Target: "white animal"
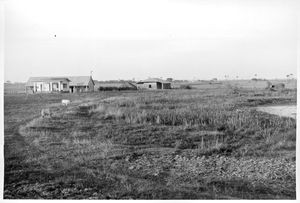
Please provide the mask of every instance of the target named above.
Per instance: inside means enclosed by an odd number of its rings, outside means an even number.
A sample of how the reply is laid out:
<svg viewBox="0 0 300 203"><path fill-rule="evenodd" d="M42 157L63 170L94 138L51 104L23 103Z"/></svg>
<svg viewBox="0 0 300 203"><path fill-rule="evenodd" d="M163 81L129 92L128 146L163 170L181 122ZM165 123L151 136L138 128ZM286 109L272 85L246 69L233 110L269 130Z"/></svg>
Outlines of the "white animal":
<svg viewBox="0 0 300 203"><path fill-rule="evenodd" d="M62 104L66 106L70 104L70 100L67 100L63 99L62 102Z"/></svg>
<svg viewBox="0 0 300 203"><path fill-rule="evenodd" d="M46 117L51 117L52 115L52 113L49 108L45 109L42 109L41 111L41 115L43 118Z"/></svg>

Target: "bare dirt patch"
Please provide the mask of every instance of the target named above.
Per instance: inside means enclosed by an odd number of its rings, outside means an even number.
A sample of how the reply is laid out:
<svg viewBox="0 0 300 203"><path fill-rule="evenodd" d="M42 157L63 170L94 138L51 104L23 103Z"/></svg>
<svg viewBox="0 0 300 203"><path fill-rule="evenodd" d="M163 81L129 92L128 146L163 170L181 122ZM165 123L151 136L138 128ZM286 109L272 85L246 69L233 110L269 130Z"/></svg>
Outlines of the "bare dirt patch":
<svg viewBox="0 0 300 203"><path fill-rule="evenodd" d="M277 115L283 117L288 117L296 119L296 114L297 110L296 105L282 105L278 106L263 106L257 107L257 110L268 113Z"/></svg>

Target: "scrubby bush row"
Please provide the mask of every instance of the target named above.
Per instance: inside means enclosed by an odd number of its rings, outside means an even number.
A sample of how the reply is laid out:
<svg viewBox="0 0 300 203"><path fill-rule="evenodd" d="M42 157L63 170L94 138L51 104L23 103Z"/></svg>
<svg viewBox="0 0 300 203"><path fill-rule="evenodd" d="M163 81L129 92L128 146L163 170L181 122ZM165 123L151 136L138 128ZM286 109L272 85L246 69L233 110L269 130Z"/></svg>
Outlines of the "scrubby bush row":
<svg viewBox="0 0 300 203"><path fill-rule="evenodd" d="M208 130L231 131L250 129L263 137L269 136L270 134L279 133L278 129L288 129L295 128L296 124L294 120L287 118L283 119L278 117L261 113L255 111L243 110L233 110L231 105L212 105L192 106L174 109L169 109L165 106L161 105L159 110L142 109L143 103L136 106L134 102L131 101L126 104L112 105L114 104L105 105L101 103L95 112L102 113L107 118L111 118L124 121L130 124L154 124L172 126L196 126L203 130Z"/></svg>
<svg viewBox="0 0 300 203"><path fill-rule="evenodd" d="M132 90L136 90L136 88L130 87L124 87L120 86L122 87L114 86L109 86L105 87L101 86L98 88L98 91L119 91Z"/></svg>

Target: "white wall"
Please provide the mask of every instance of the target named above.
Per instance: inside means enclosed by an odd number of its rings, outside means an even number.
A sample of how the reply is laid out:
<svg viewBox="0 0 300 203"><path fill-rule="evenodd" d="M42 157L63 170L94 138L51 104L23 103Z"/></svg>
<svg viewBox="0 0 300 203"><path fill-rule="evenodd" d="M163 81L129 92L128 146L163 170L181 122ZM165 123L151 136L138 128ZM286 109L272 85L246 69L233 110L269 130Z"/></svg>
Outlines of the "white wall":
<svg viewBox="0 0 300 203"><path fill-rule="evenodd" d="M137 84L137 87L140 89L157 89L157 83L155 82L151 83L149 83ZM151 88L149 88L149 85L151 85Z"/></svg>
<svg viewBox="0 0 300 203"><path fill-rule="evenodd" d="M69 83L67 82L50 82L52 83L48 82L36 82L35 81L34 86L36 86L36 92L51 92L51 90L52 89L53 92L54 91L59 91L59 90L68 92L69 90ZM58 86L57 89L53 88L53 87L53 83L54 85L55 83L59 85ZM66 86L64 89L63 84L66 84ZM52 88L49 87L51 83L52 87Z"/></svg>

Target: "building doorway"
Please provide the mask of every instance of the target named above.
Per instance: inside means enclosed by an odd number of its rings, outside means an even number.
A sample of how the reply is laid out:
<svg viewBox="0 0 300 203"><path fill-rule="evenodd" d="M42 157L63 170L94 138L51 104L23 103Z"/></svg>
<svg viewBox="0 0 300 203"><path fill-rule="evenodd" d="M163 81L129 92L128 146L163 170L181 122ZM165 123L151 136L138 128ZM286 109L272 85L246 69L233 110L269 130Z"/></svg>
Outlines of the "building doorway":
<svg viewBox="0 0 300 203"><path fill-rule="evenodd" d="M157 89L162 89L162 83L158 82L157 83Z"/></svg>

